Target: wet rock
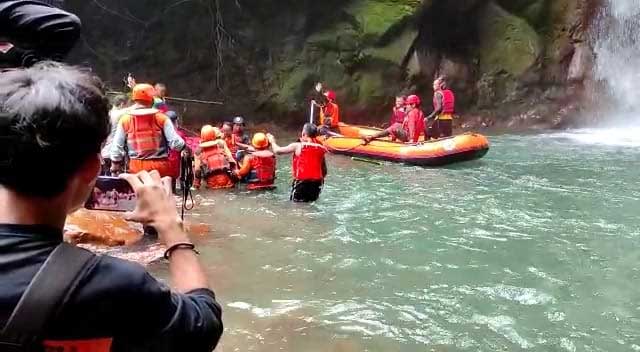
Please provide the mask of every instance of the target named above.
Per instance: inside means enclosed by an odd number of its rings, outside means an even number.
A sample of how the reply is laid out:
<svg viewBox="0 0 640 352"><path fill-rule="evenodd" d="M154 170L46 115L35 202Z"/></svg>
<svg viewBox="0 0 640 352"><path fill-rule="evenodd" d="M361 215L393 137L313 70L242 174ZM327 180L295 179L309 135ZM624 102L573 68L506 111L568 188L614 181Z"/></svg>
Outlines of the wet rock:
<svg viewBox="0 0 640 352"><path fill-rule="evenodd" d="M575 50L571 61L568 70L568 75L567 80L572 83L576 83L583 82L593 70L594 60L593 53L591 49L587 44L583 43L577 43L575 46Z"/></svg>
<svg viewBox="0 0 640 352"><path fill-rule="evenodd" d="M65 226L65 240L77 244L81 243L86 244L94 244L108 246L120 246L137 242L142 236L142 225L131 223L124 220L121 213L96 211L90 211L81 209L76 212L68 216Z"/></svg>

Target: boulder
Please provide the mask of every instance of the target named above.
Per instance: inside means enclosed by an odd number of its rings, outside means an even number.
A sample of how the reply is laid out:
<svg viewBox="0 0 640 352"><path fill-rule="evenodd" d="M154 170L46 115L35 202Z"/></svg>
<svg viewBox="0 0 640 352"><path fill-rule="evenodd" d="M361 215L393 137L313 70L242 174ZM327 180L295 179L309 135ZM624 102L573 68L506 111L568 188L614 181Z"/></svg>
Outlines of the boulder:
<svg viewBox="0 0 640 352"><path fill-rule="evenodd" d="M511 14L491 0L480 13L479 36L479 50L480 70L481 74L506 73L514 77L519 77L534 66L541 54L542 50L540 39L537 33L525 20Z"/></svg>

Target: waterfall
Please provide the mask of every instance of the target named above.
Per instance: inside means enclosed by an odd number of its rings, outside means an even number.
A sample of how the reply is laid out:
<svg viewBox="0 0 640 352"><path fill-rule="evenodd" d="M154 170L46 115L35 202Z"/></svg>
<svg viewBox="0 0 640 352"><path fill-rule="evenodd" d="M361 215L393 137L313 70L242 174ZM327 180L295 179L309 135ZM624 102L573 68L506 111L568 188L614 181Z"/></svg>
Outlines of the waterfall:
<svg viewBox="0 0 640 352"><path fill-rule="evenodd" d="M616 106L617 113L621 115L634 115L637 122L640 117L640 0L605 0L605 5L593 29L593 43L596 56L595 67L595 78L606 83L606 87Z"/></svg>

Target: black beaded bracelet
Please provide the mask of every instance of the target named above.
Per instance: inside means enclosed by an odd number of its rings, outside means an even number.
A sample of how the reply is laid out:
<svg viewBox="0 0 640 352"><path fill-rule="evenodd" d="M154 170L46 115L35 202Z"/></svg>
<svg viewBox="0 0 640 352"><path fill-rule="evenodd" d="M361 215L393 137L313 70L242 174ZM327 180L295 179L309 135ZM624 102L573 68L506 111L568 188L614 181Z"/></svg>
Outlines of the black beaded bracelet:
<svg viewBox="0 0 640 352"><path fill-rule="evenodd" d="M201 253L195 249L195 245L191 243L185 242L181 243L177 243L173 245L166 250L164 254L164 258L168 260L173 252L178 249L187 249L193 251L194 253L199 255Z"/></svg>

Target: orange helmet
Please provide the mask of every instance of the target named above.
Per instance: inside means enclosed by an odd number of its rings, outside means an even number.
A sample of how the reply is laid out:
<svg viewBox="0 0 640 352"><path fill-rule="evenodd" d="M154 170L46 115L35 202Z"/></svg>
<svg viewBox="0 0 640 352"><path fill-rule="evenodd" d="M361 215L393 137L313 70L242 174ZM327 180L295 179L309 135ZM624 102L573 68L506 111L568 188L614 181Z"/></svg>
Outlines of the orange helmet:
<svg viewBox="0 0 640 352"><path fill-rule="evenodd" d="M269 147L269 141L267 137L264 133L255 133L252 139L252 145L257 149L265 149Z"/></svg>
<svg viewBox="0 0 640 352"><path fill-rule="evenodd" d="M337 96L335 91L330 90L325 93L326 97L330 100L336 100Z"/></svg>
<svg viewBox="0 0 640 352"><path fill-rule="evenodd" d="M154 102L154 98L156 94L154 87L149 84L138 84L133 87L132 94L132 101L138 101L151 104Z"/></svg>
<svg viewBox="0 0 640 352"><path fill-rule="evenodd" d="M408 104L412 104L419 105L421 102L420 98L416 95L411 95L407 98L406 103Z"/></svg>
<svg viewBox="0 0 640 352"><path fill-rule="evenodd" d="M212 141L218 139L221 135L221 133L219 129L210 125L206 125L202 127L201 132L201 143Z"/></svg>

